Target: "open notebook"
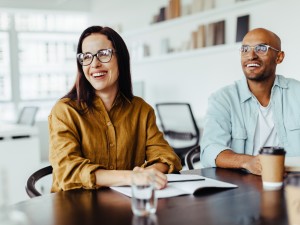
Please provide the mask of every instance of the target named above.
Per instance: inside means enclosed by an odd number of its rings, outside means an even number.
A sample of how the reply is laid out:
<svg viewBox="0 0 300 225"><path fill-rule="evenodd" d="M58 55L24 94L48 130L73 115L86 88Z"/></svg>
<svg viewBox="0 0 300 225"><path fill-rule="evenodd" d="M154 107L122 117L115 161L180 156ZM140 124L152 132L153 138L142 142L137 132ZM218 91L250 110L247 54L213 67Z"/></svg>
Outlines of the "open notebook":
<svg viewBox="0 0 300 225"><path fill-rule="evenodd" d="M239 186L230 183L219 181L205 177L197 175L174 174L167 174L168 180L168 184L166 188L161 190L156 190L156 194L157 198L165 198L183 195L194 194L202 190L207 188L212 189L219 188L223 189L224 188L235 188ZM131 186L125 186L127 187L121 186L123 187L112 187L110 188L121 193L127 196L131 197Z"/></svg>

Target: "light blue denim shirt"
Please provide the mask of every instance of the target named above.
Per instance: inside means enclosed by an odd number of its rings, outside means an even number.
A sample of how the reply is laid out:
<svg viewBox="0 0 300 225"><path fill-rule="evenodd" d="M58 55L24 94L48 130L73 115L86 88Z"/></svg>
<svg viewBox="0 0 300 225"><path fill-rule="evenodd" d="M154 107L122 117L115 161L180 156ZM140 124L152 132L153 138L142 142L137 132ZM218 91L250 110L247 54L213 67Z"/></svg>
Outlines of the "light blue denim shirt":
<svg viewBox="0 0 300 225"><path fill-rule="evenodd" d="M215 159L220 152L226 149L230 149L237 153L253 155L254 135L258 117L258 106L257 101L253 96L248 87L246 77L242 80L237 81L233 84L225 87L210 96L208 103L208 108L205 120L203 136L201 140L201 162L205 167L216 166ZM280 75L277 75L271 91L271 101L273 114L273 118L279 141L279 146L284 147L286 151L286 156L300 156L300 82L294 79L286 78Z"/></svg>

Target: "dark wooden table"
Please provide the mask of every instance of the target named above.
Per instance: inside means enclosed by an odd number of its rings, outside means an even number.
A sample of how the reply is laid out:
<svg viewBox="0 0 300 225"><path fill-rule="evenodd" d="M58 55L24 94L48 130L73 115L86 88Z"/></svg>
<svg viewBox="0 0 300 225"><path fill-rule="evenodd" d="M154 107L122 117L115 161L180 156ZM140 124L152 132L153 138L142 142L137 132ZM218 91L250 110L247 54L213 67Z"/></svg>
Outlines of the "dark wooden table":
<svg viewBox="0 0 300 225"><path fill-rule="evenodd" d="M28 216L29 224L34 225L128 225L200 225L247 225L258 224L283 225L288 224L285 203L284 193L283 189L278 191L264 191L262 187L261 177L249 174L239 170L234 170L215 168L208 168L204 169L190 171L187 173L199 174L210 178L233 183L240 187L234 189L214 190L204 190L197 195L187 195L163 199L159 199L157 212L154 216L147 218L134 217L131 210L131 199L121 194L110 189L104 189L91 191L83 190L75 190L45 195L16 204L12 208L23 212Z"/></svg>

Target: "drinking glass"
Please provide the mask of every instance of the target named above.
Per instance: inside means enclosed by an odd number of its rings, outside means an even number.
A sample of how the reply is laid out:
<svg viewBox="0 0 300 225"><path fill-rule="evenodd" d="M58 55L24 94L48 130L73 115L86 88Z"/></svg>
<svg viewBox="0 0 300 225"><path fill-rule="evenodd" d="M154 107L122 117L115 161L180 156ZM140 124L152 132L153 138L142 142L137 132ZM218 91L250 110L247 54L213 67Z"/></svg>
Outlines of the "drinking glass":
<svg viewBox="0 0 300 225"><path fill-rule="evenodd" d="M134 171L132 175L132 204L131 204L134 215L141 216L146 216L150 214L152 214L156 212L157 203L157 199L155 195L155 177L153 173L148 171Z"/></svg>
<svg viewBox="0 0 300 225"><path fill-rule="evenodd" d="M132 221L132 225L159 225L157 217L155 214L151 214L148 216L140 216L134 215Z"/></svg>

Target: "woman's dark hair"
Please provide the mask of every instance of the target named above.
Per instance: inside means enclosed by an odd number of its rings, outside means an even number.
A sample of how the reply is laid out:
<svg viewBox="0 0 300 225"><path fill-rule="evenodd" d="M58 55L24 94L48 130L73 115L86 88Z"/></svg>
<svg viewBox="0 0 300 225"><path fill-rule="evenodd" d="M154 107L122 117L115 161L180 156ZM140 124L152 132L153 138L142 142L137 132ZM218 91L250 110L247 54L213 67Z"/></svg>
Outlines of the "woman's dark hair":
<svg viewBox="0 0 300 225"><path fill-rule="evenodd" d="M117 62L119 74L118 80L119 90L122 94L124 94L130 101L133 97L132 86L130 66L130 58L128 50L126 45L124 41L120 35L110 27L95 26L91 26L84 30L79 39L77 50L77 54L82 52L82 44L84 39L88 36L95 33L102 34L106 36L112 43L114 50L116 51L115 55L117 58ZM76 101L80 106L83 102L89 110L93 107L93 101L95 97L95 91L93 87L86 78L81 65L76 59L77 63L77 75L75 83L71 90L64 97L69 98Z"/></svg>

